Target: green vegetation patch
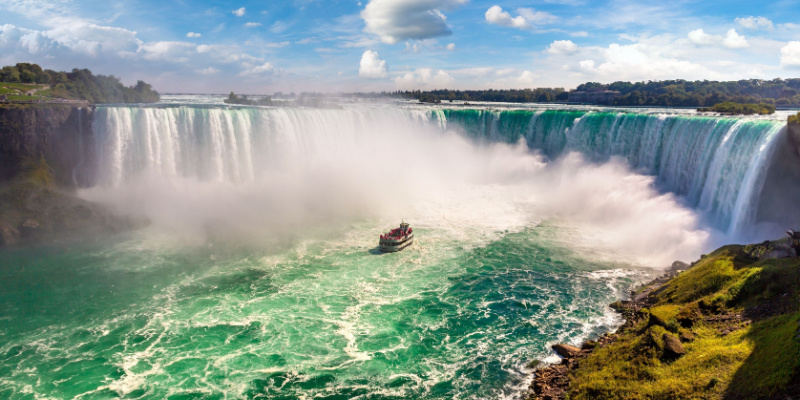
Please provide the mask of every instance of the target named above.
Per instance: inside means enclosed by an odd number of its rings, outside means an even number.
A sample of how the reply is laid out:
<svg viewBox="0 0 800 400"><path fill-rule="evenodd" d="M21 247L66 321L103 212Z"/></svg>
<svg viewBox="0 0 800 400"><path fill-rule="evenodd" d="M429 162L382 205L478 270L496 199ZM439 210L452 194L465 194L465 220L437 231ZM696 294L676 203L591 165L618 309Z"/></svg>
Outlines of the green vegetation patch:
<svg viewBox="0 0 800 400"><path fill-rule="evenodd" d="M688 354L672 362L664 358L662 337L665 330L660 327L653 327L639 333L625 335L614 343L597 351L584 361L577 371L570 389L570 399L719 399L729 384L732 376L751 352L753 346L744 340L742 331L723 337L717 336L715 330L699 325L694 331L697 336L694 342L684 344Z"/></svg>
<svg viewBox="0 0 800 400"><path fill-rule="evenodd" d="M0 83L0 87L4 87L10 89L26 91L36 89L41 86L34 83L23 83L7 82L3 81L5 82Z"/></svg>
<svg viewBox="0 0 800 400"><path fill-rule="evenodd" d="M727 398L738 399L768 398L779 394L800 375L800 340L797 335L800 321L800 312L774 317L754 324L746 333L743 338L753 349L733 376L727 391Z"/></svg>
<svg viewBox="0 0 800 400"><path fill-rule="evenodd" d="M796 388L800 373L800 258L767 259L759 261L747 255L743 246L725 246L698 261L695 265L660 288L653 305L638 312L638 322L621 333L616 341L591 353L573 373L569 399L740 399L777 398ZM668 334L679 338L685 354L677 357L668 349L665 338Z"/></svg>
<svg viewBox="0 0 800 400"><path fill-rule="evenodd" d="M800 124L800 112L797 113L797 114L789 116L788 119L788 123L791 124Z"/></svg>
<svg viewBox="0 0 800 400"><path fill-rule="evenodd" d="M683 304L702 299L708 299L726 291L725 289L736 285L744 280L756 271L742 268L754 261L743 250L742 246L726 246L703 258L693 267L679 275L671 281L667 283L665 288L657 297L657 304L671 303L676 304Z"/></svg>
<svg viewBox="0 0 800 400"><path fill-rule="evenodd" d="M46 96L34 99L24 98L8 98L13 101L28 100L36 100L42 98L54 97L88 101L92 103L148 103L157 102L161 96L150 85L142 81L138 81L135 85L126 87L116 76L95 75L87 69L74 69L70 72L43 70L38 64L24 63L19 63L14 66L6 66L0 69L0 86L9 89L15 89L25 92L37 89L42 89L41 93L37 92L37 96Z"/></svg>
<svg viewBox="0 0 800 400"><path fill-rule="evenodd" d="M230 92L229 97L223 100L226 104L247 105L255 105L268 106L272 105L272 101L270 97L264 97L258 100L254 100L248 99L247 95L237 96L234 92Z"/></svg>
<svg viewBox="0 0 800 400"><path fill-rule="evenodd" d="M724 102L713 105L715 106L704 108L699 108L698 111L705 112L718 112L723 114L738 115L755 115L753 114L764 115L773 114L775 111L775 105L764 103L754 104L756 103L746 103Z"/></svg>

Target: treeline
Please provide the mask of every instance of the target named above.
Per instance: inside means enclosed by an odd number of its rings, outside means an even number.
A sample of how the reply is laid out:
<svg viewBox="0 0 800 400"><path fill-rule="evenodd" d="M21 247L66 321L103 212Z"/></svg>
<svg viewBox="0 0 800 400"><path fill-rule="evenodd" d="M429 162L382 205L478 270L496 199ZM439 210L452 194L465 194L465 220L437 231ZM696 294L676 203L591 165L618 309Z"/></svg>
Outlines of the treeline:
<svg viewBox="0 0 800 400"><path fill-rule="evenodd" d="M417 99L424 102L451 101L455 100L468 101L504 102L517 103L546 102L567 101L568 97L568 93L562 88L538 88L534 89L520 89L498 90L493 89L483 90L450 90L446 89L427 91L403 91L393 92L396 96L400 97Z"/></svg>
<svg viewBox="0 0 800 400"><path fill-rule="evenodd" d="M745 103L723 102L710 107L706 107L698 108L698 111L703 112L715 112L732 115L754 115L752 114L764 115L773 114L775 111L775 105L763 103L758 104L750 103Z"/></svg>
<svg viewBox="0 0 800 400"><path fill-rule="evenodd" d="M74 69L70 72L61 72L50 70L43 70L38 64L19 63L14 66L4 66L0 72L0 82L40 84L51 85L47 95L52 97L78 99L86 100L92 103L148 103L157 102L160 97L159 93L152 89L151 85L140 80L133 86L125 87L116 76L94 75L89 69Z"/></svg>
<svg viewBox="0 0 800 400"><path fill-rule="evenodd" d="M767 104L777 106L785 106L800 105L800 78L784 79L777 78L772 80L755 79L734 81L698 81L676 80L637 82L636 83L620 81L609 84L590 82L579 85L575 90L588 92L603 91L617 91L621 94L613 100L612 105L627 106L709 107L726 102L746 104ZM368 94L360 93L359 97L395 97L416 99L425 102L431 102L456 100L524 103L535 102L567 102L570 93L561 88L538 88L532 89L498 90L465 90L399 91Z"/></svg>
<svg viewBox="0 0 800 400"><path fill-rule="evenodd" d="M789 124L800 125L800 112L797 113L797 114L789 116L788 118L788 122Z"/></svg>
<svg viewBox="0 0 800 400"><path fill-rule="evenodd" d="M237 96L232 90L227 98L223 99L224 103L228 104L245 105L259 105L268 106L272 105L272 101L270 97L266 96L258 100L254 100L248 99L247 95Z"/></svg>
<svg viewBox="0 0 800 400"><path fill-rule="evenodd" d="M786 80L778 78L771 80L765 80L755 79L723 82L715 81L697 81L675 80L639 82L634 83L620 81L609 84L590 82L578 86L577 91L619 91L620 95L613 100L613 105L630 106L708 107L725 102L758 104L763 103L780 106L800 105L800 79L795 78Z"/></svg>

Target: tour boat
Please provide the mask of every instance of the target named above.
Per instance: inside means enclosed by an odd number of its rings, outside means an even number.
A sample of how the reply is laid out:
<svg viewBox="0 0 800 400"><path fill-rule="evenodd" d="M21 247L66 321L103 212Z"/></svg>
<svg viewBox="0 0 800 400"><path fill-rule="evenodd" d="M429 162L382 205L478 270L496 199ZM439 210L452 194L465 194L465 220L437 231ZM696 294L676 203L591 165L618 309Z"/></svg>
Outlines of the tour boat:
<svg viewBox="0 0 800 400"><path fill-rule="evenodd" d="M381 252L398 252L409 246L413 243L413 232L408 223L402 222L399 228L396 228L380 236L379 247Z"/></svg>

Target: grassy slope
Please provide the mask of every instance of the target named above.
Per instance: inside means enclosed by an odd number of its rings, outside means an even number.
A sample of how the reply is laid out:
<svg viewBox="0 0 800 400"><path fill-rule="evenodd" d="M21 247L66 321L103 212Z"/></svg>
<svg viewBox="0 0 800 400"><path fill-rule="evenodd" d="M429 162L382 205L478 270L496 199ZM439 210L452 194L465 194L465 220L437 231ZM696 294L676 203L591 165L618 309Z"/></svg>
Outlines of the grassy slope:
<svg viewBox="0 0 800 400"><path fill-rule="evenodd" d="M778 398L781 393L798 391L800 379L800 258L757 261L748 257L741 246L726 246L703 258L694 266L663 286L649 309L639 310L639 323L620 335L620 339L608 346L597 350L585 360L575 372L570 391L570 399L741 399ZM682 337L686 354L674 361L665 355L663 338L665 331Z"/></svg>
<svg viewBox="0 0 800 400"><path fill-rule="evenodd" d="M57 96L52 89L46 89L49 85L38 84L0 82L0 95L4 94L7 95L8 99L12 101L24 101L47 100L56 97L65 97L63 96ZM39 89L34 95L30 96L26 94L29 91Z"/></svg>

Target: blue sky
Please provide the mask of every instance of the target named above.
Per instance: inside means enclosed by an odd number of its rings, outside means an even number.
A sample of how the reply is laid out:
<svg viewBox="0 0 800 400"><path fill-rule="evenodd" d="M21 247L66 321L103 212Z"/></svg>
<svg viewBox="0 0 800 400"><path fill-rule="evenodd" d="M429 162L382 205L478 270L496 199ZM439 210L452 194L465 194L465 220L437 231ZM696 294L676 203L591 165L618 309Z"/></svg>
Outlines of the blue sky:
<svg viewBox="0 0 800 400"><path fill-rule="evenodd" d="M535 1L497 0L223 1L155 0L4 0L0 6L0 63L34 62L51 69L88 68L97 73L116 75L129 85L142 78L161 92L270 94L276 91L367 91L446 88L467 89L549 87L572 88L587 81L687 79L732 80L750 78L800 77L800 0L762 1L539 0Z"/></svg>

